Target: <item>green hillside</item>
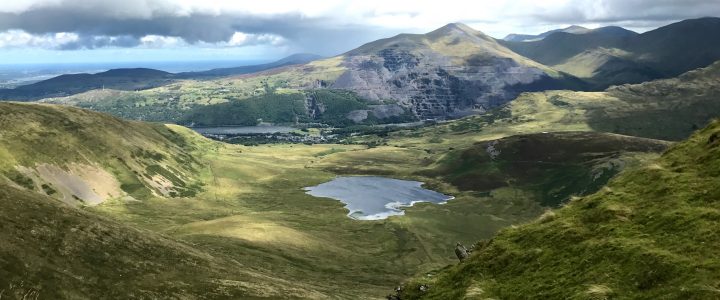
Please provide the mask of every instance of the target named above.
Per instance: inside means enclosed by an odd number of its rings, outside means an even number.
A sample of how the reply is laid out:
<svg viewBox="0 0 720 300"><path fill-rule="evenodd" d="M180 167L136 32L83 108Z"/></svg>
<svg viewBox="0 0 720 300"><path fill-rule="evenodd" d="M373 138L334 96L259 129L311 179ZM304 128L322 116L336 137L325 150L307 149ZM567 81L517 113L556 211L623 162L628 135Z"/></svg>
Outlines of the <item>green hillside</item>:
<svg viewBox="0 0 720 300"><path fill-rule="evenodd" d="M165 236L145 230L139 230L102 217L70 207L53 199L0 183L0 278L0 293L3 299L119 299L135 298L142 299L209 299L246 299L287 297L310 298L323 298L328 296L301 287L297 284L250 270L240 262L220 255L207 253L182 242L174 241Z"/></svg>
<svg viewBox="0 0 720 300"><path fill-rule="evenodd" d="M616 297L642 299L710 299L718 297L720 259L716 250L720 241L714 229L718 227L719 214L717 180L720 172L720 122L715 122L684 142L672 147L657 161L626 170L596 194L575 199L561 209L547 213L532 223L503 230L492 240L478 243L470 259L455 266L449 267L432 276L417 279L403 289L402 299L426 298L431 299L525 299L529 297L575 299L606 299ZM420 292L419 284L430 285L426 293Z"/></svg>

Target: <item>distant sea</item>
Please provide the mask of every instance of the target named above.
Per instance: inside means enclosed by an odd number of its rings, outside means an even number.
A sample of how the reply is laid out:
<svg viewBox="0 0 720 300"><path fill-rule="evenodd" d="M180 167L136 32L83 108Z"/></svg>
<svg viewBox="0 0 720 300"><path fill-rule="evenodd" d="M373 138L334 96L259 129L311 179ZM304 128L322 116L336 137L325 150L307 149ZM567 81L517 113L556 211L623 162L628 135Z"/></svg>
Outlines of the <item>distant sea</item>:
<svg viewBox="0 0 720 300"><path fill-rule="evenodd" d="M115 63L111 62L107 63L68 63L46 64L0 64L0 88L11 88L20 85L30 84L64 74L91 73L96 73L119 68L148 68L161 70L174 73L193 71L201 71L219 68L223 68L253 65L265 63L269 61L261 61L245 60L243 61L202 61L180 62L139 62L135 63L129 62Z"/></svg>

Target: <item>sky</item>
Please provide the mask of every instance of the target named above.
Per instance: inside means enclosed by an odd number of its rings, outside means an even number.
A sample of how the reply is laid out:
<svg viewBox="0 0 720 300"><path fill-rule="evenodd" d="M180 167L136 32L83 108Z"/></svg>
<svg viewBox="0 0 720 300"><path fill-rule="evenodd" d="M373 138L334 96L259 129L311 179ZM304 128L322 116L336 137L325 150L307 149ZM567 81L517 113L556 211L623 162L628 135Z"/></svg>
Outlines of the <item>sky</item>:
<svg viewBox="0 0 720 300"><path fill-rule="evenodd" d="M525 33L534 34L571 25L580 25L592 28L615 25L642 32L685 19L709 16L720 17L720 1L714 0L436 0L304 0L11 0L0 0L0 64L130 62L155 61L205 61L220 60L269 61L295 53L312 53L328 56L339 54L371 41L401 33L425 33L451 22L461 22L496 38L501 38L510 33Z"/></svg>

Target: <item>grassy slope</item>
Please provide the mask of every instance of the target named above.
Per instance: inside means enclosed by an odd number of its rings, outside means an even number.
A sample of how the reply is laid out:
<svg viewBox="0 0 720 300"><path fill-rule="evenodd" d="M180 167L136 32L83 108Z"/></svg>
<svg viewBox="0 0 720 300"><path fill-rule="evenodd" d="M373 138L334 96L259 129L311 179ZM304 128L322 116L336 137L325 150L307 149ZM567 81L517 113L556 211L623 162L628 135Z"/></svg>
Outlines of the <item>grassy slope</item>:
<svg viewBox="0 0 720 300"><path fill-rule="evenodd" d="M108 172L118 179L123 191L131 197L142 198L155 194L178 195L191 196L201 189L193 174L198 162L187 153L193 148L181 136L167 129L164 125L125 121L103 114L75 108L49 105L10 103L0 103L0 180L5 179L38 191L38 186L48 183L37 181L33 184L22 184L23 178L16 167L21 166L33 169L40 164L47 164L66 169L71 165L78 164L93 166ZM158 181L166 182L171 187L165 191L153 185Z"/></svg>
<svg viewBox="0 0 720 300"><path fill-rule="evenodd" d="M242 263L217 254L212 255L184 243L174 241L164 236L144 230L135 229L108 219L67 206L48 197L0 184L0 240L0 296L11 299L88 299L111 298L167 298L191 299L224 298L305 297L322 298L326 296L283 280L250 270Z"/></svg>
<svg viewBox="0 0 720 300"><path fill-rule="evenodd" d="M720 212L717 179L720 174L720 122L715 122L686 141L675 146L653 163L630 169L620 175L598 193L573 200L569 205L530 224L501 231L492 241L479 244L479 248L468 261L444 270L432 279L421 279L416 282L429 282L430 292L422 296L415 283L407 287L403 299L421 297L443 299L465 298L478 299L500 298L505 299L524 299L529 296L546 298L583 299L606 299L612 297L649 299L665 298L678 299L705 299L718 297L720 260L715 250L720 244L720 239L716 233Z"/></svg>
<svg viewBox="0 0 720 300"><path fill-rule="evenodd" d="M488 142L477 143L471 148L451 151L432 169L421 173L431 177L439 177L462 190L481 191L489 192L496 189L513 186L521 188L532 194L545 206L556 206L566 202L571 195L580 195L594 192L601 187L624 166L623 152L661 152L669 143L659 141L625 136L587 132L560 132L523 135L519 135Z"/></svg>

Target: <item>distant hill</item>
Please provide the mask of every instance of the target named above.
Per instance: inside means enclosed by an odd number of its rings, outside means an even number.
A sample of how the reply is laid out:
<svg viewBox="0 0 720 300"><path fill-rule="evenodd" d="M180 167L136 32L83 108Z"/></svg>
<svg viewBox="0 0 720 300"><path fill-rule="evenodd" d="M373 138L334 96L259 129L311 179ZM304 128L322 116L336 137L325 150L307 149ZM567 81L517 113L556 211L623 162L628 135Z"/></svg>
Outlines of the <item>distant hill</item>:
<svg viewBox="0 0 720 300"><path fill-rule="evenodd" d="M589 49L593 49L598 47L615 48L620 46L630 37L637 35L637 33L617 27L605 27L580 33L556 32L549 35L541 40L526 42L515 42L501 41L501 43L516 52L531 59L549 66L555 65L560 63L571 57Z"/></svg>
<svg viewBox="0 0 720 300"><path fill-rule="evenodd" d="M228 68L221 68L198 72L187 72L175 74L179 78L187 78L194 79L218 77L247 74L267 70L280 67L305 63L323 58L324 57L313 54L301 53L292 55L271 63L247 66Z"/></svg>
<svg viewBox="0 0 720 300"><path fill-rule="evenodd" d="M49 97L57 97L70 95L96 89L137 90L147 89L164 85L173 82L175 76L171 73L152 69L139 68L134 69L115 69L95 74L72 74L62 75L50 79L27 85L20 86L13 89L0 89L0 99L9 100L31 100Z"/></svg>
<svg viewBox="0 0 720 300"><path fill-rule="evenodd" d="M472 254L467 260L426 276L420 276L403 287L398 299L524 299L528 297L550 299L610 299L615 297L633 299L712 299L717 297L716 285L720 279L720 256L716 250L720 245L720 237L712 231L720 225L717 180L720 173L720 122L715 121L685 141L674 146L657 160L627 169L597 193L587 196L577 197L561 209L547 212L534 222L500 231L496 237L476 243Z"/></svg>
<svg viewBox="0 0 720 300"><path fill-rule="evenodd" d="M503 41L502 44L516 52L536 61L587 80L600 88L622 83L636 83L654 79L674 77L687 71L706 66L720 58L720 18L702 18L682 21L640 34L636 34L618 27L607 27L580 34L572 34L559 32L551 34L542 40L526 42Z"/></svg>
<svg viewBox="0 0 720 300"><path fill-rule="evenodd" d="M581 26L573 25L566 28L552 30L537 35L521 34L510 34L506 36L503 40L513 42L524 42L541 40L554 33L559 32L563 32L576 34L580 34L589 32L591 30Z"/></svg>
<svg viewBox="0 0 720 300"><path fill-rule="evenodd" d="M94 74L71 74L61 75L50 79L27 85L20 86L13 89L0 89L0 100L18 100L25 101L46 98L69 96L93 90L108 89L126 91L144 90L167 85L182 79L204 79L252 73L279 67L305 63L322 57L312 54L295 54L271 63L231 68L216 69L202 72L188 72L175 74L153 69L141 68L116 69Z"/></svg>

